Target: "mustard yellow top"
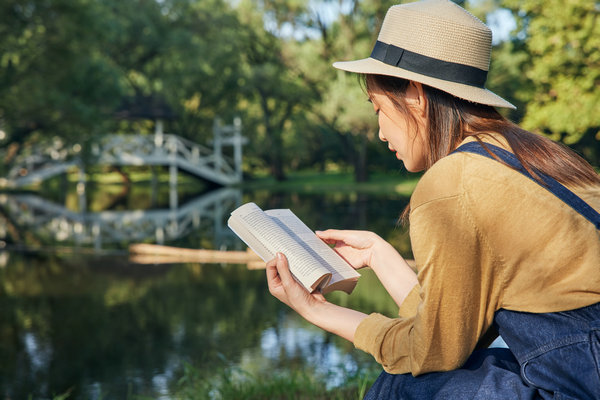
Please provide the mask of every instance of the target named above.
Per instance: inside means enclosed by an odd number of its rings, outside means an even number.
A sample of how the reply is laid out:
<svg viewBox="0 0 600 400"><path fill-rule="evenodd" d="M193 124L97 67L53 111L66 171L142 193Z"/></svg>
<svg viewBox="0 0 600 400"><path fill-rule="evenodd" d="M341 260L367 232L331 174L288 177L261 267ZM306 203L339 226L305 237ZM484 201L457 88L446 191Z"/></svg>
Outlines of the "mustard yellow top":
<svg viewBox="0 0 600 400"><path fill-rule="evenodd" d="M462 366L493 322L494 312L500 309L539 313L569 310L600 302L600 233L593 224L539 184L497 161L471 153L455 153L438 161L422 177L411 198L410 233L412 248L418 271L418 283L401 305L398 318L391 318L375 313L365 318L357 328L354 339L356 347L372 354L388 373L421 373L451 370ZM600 210L600 187L569 188L596 210Z"/></svg>

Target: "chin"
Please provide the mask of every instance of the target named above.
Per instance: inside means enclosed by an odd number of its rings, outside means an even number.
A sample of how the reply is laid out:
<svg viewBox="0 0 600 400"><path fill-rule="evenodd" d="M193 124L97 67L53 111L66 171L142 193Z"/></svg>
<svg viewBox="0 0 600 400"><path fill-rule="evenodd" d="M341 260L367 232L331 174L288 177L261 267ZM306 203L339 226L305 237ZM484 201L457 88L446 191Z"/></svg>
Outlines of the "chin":
<svg viewBox="0 0 600 400"><path fill-rule="evenodd" d="M408 164L404 163L405 169L410 172L413 173L420 172L424 170L424 167L411 165L406 165Z"/></svg>

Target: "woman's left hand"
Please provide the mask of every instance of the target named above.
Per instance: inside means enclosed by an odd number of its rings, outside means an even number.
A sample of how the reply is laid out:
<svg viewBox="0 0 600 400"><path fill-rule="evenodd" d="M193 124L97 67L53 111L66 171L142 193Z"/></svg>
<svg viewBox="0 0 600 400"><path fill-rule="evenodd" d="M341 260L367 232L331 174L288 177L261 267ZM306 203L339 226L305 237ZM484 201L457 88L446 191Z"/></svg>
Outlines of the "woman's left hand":
<svg viewBox="0 0 600 400"><path fill-rule="evenodd" d="M322 294L318 292L310 293L294 279L289 269L287 258L281 253L277 253L276 257L267 263L266 268L267 281L270 293L275 297L293 309L301 315L306 318L311 309L316 305L327 302Z"/></svg>

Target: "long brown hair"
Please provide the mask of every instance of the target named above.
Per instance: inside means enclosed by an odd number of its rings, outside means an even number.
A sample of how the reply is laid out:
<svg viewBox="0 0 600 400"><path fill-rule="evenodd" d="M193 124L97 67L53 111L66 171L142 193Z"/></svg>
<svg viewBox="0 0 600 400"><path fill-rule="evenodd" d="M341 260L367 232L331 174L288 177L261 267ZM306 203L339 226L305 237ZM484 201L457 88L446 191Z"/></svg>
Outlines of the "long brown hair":
<svg viewBox="0 0 600 400"><path fill-rule="evenodd" d="M600 184L600 177L594 170L591 165L569 148L545 137L525 130L502 116L494 107L470 102L456 97L437 89L423 85L428 105L428 136L426 140L428 148L426 163L426 170L437 161L455 150L466 137L472 136L485 146L480 138L496 133L504 137L523 166L535 179L544 184L537 173L543 173L568 186L581 187ZM389 97L397 109L410 119L412 115L404 101L404 96L409 84L408 80L380 75L368 74L364 76L367 93L380 90ZM495 158L502 162L494 154L490 153Z"/></svg>

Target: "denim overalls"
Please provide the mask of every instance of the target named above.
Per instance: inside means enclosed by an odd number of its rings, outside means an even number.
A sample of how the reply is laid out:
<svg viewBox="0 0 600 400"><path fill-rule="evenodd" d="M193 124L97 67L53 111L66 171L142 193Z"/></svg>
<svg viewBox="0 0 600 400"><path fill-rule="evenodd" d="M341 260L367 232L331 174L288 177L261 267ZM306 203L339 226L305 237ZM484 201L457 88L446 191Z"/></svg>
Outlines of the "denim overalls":
<svg viewBox="0 0 600 400"><path fill-rule="evenodd" d="M461 368L452 371L428 373L414 377L410 374L394 375L382 372L365 397L366 400L381 399L443 399L462 400L531 399L600 400L600 302L586 307L568 311L538 314L500 309L495 313L494 324L509 348L490 348L475 351ZM548 189L593 223L600 230L600 215L573 193L550 177L542 176ZM493 145L485 145L503 160L531 178L512 154ZM492 158L477 142L470 142L456 150L472 152Z"/></svg>

